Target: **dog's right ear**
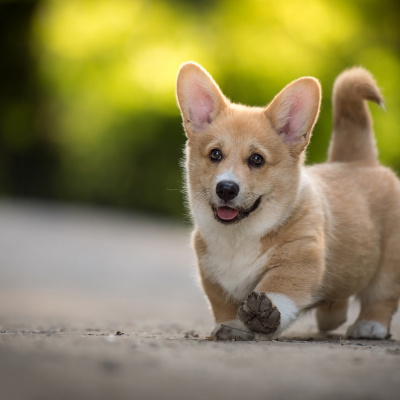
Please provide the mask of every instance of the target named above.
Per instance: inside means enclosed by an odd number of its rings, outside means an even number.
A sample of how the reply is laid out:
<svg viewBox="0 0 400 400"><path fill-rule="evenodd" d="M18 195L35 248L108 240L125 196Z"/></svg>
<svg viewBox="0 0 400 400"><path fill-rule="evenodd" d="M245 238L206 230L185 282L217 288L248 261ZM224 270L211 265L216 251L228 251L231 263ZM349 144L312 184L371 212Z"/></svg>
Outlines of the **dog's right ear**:
<svg viewBox="0 0 400 400"><path fill-rule="evenodd" d="M225 108L229 101L223 94L214 80L201 66L193 62L187 62L181 66L178 74L176 95L179 107L180 108L186 133L188 136L193 133L199 132L205 129L217 116L223 108Z"/></svg>

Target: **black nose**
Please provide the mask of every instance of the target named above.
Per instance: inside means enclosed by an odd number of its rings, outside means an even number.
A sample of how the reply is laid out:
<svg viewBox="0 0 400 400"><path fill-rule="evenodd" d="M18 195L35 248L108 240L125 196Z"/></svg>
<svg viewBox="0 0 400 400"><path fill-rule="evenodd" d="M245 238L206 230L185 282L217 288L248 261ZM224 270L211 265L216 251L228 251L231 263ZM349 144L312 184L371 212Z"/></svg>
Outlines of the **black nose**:
<svg viewBox="0 0 400 400"><path fill-rule="evenodd" d="M224 199L222 200L228 201L233 199L238 195L239 191L239 187L235 182L229 181L222 181L217 184L216 188L216 192L219 198Z"/></svg>

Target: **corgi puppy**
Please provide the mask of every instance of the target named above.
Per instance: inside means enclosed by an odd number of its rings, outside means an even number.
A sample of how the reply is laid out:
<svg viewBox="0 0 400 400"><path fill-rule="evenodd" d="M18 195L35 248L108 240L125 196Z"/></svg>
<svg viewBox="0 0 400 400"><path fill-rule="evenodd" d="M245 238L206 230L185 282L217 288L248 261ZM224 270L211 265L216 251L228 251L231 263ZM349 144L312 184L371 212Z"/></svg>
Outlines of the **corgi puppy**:
<svg viewBox="0 0 400 400"><path fill-rule="evenodd" d="M276 337L295 321L303 311L315 308L319 331L331 331L345 322L349 296L356 295L362 304L358 318L346 333L348 338L384 339L388 337L392 315L396 310L400 294L400 184L395 174L378 163L371 119L366 99L383 106L382 97L371 75L363 68L353 68L342 73L335 82L333 94L333 130L327 163L304 167L305 152L320 110L321 90L318 80L311 77L303 77L289 84L265 107L252 107L231 103L208 73L196 63L188 62L180 68L177 80L177 98L187 138L186 155L187 194L194 225L193 240L202 287L209 300L216 324L212 334L218 339L270 339Z"/></svg>

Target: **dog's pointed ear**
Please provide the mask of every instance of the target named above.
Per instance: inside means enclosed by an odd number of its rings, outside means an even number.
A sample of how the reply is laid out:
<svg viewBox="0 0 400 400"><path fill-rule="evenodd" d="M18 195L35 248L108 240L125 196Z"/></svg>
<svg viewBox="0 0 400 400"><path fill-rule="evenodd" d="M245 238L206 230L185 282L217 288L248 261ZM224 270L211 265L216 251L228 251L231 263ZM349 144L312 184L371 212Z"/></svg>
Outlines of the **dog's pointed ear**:
<svg viewBox="0 0 400 400"><path fill-rule="evenodd" d="M321 88L319 82L315 78L309 77L303 77L291 83L280 92L267 107L266 113L271 122L274 129L282 138L284 142L288 144L292 153L298 155L304 150L310 141L312 130L317 120L319 112L321 99Z"/></svg>
<svg viewBox="0 0 400 400"><path fill-rule="evenodd" d="M176 94L178 103L182 116L185 129L187 135L201 131L205 129L207 125L211 123L230 101L225 97L212 77L199 65L193 62L187 62L181 66L178 74Z"/></svg>

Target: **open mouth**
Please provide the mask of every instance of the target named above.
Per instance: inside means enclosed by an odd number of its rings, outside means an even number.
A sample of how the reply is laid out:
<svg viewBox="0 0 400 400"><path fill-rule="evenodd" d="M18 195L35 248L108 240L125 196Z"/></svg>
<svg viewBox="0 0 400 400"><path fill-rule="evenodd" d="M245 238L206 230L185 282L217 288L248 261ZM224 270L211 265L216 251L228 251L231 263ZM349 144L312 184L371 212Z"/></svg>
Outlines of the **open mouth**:
<svg viewBox="0 0 400 400"><path fill-rule="evenodd" d="M237 222L241 220L257 209L260 204L261 200L261 195L250 208L246 210L237 209L226 206L223 206L215 208L213 207L214 214L216 219L220 222L226 224L232 224Z"/></svg>

